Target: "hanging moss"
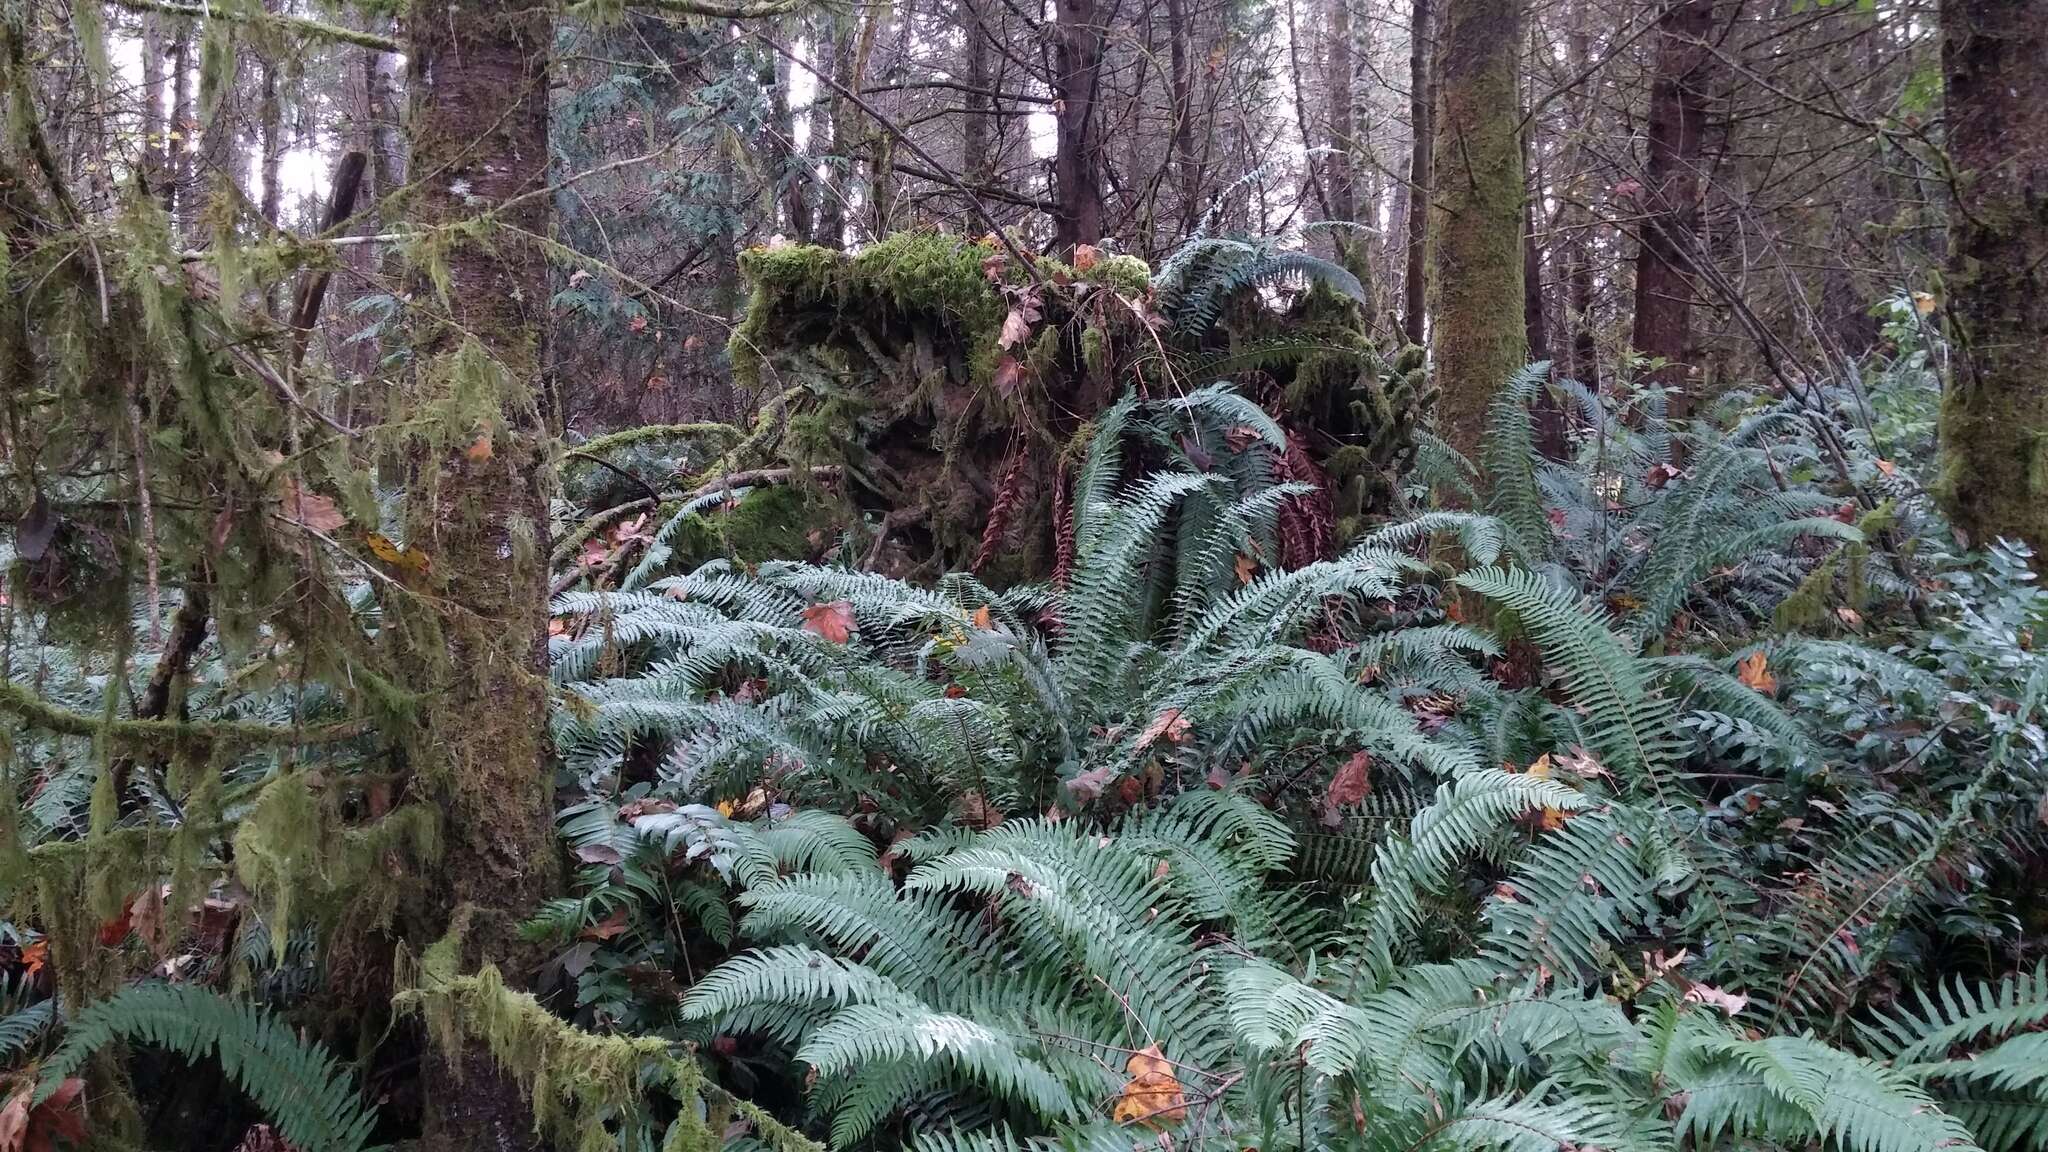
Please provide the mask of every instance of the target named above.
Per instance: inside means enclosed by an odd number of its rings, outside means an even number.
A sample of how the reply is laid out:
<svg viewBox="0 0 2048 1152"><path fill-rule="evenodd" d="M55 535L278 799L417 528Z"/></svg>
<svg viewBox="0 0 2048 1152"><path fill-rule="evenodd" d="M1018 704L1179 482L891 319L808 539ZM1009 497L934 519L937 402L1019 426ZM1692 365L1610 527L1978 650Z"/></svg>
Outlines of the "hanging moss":
<svg viewBox="0 0 2048 1152"><path fill-rule="evenodd" d="M345 913L357 928L385 924L399 901L404 876L421 874L441 855L440 816L425 805L402 805L369 824L348 827L340 820L333 797L318 789L312 772L283 772L265 785L234 831L234 862L237 876L251 892L260 915L271 928L280 962L283 958L289 926L303 921L330 928Z"/></svg>

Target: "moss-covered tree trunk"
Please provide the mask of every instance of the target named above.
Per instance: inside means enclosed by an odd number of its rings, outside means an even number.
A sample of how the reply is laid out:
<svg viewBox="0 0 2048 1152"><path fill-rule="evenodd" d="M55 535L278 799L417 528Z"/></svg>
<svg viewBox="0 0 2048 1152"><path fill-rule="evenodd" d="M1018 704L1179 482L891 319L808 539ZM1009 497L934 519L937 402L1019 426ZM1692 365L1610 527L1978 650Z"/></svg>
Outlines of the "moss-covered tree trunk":
<svg viewBox="0 0 2048 1152"><path fill-rule="evenodd" d="M547 128L549 21L546 8L505 0L415 0L405 23L410 38L412 171L421 177L406 208L414 226L431 227L486 217L490 225L423 246L415 281L414 369L394 423L406 429L408 545L427 554L432 568L413 582L429 595L392 595L392 638L421 698L411 765L419 786L438 802L445 816L443 865L434 873L429 931L438 932L458 907L470 909L462 967L495 961L515 985L525 976L515 926L555 882L545 732L546 445L539 386L548 301L546 259L536 242L548 229ZM424 1146L456 1152L534 1148L532 1113L515 1085L475 1048L428 1060Z"/></svg>
<svg viewBox="0 0 2048 1152"><path fill-rule="evenodd" d="M1942 410L1943 501L1960 537L1970 546L1983 546L1998 536L2025 539L2039 556L2048 546L2048 85L2043 84L2043 63L2048 60L2048 0L1950 0L1941 7L1949 157L1957 178L1951 210L1947 306L1955 353L1953 376Z"/></svg>
<svg viewBox="0 0 2048 1152"><path fill-rule="evenodd" d="M1449 0L1434 150L1435 195L1431 214L1431 279L1435 376L1440 394L1436 431L1469 457L1478 449L1492 395L1528 357L1523 315L1524 272L1522 235L1524 183L1516 77L1522 0Z"/></svg>

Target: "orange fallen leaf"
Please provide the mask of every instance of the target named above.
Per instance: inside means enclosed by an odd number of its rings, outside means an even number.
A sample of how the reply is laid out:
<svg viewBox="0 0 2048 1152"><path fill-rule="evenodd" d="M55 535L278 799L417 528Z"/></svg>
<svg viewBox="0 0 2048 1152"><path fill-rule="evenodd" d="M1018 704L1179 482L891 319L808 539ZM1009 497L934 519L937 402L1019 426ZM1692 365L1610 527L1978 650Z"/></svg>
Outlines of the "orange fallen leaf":
<svg viewBox="0 0 2048 1152"><path fill-rule="evenodd" d="M1127 1073L1132 1077L1119 1093L1113 1108L1113 1119L1120 1125L1137 1124L1157 1130L1181 1123L1186 1117L1186 1100L1184 1090L1160 1048L1155 1044L1133 1054L1127 1064Z"/></svg>
<svg viewBox="0 0 2048 1152"><path fill-rule="evenodd" d="M802 612L802 627L831 643L846 644L855 626L855 616L850 602L842 600L827 603L807 605Z"/></svg>
<svg viewBox="0 0 2048 1152"><path fill-rule="evenodd" d="M992 629L992 615L990 609L986 604L975 610L971 617L974 628L985 631Z"/></svg>
<svg viewBox="0 0 2048 1152"><path fill-rule="evenodd" d="M1881 473L1888 477L1892 476L1896 474L1896 466L1893 462L1880 458L1874 460L1874 464Z"/></svg>
<svg viewBox="0 0 2048 1152"><path fill-rule="evenodd" d="M1251 582L1256 571L1257 563L1253 558L1248 555L1241 553L1236 556L1235 567L1235 573L1240 584L1247 584Z"/></svg>
<svg viewBox="0 0 2048 1152"><path fill-rule="evenodd" d="M1776 693L1778 683L1774 675L1769 669L1766 654L1761 650L1757 650L1738 662L1737 677L1740 683L1762 694L1768 695Z"/></svg>
<svg viewBox="0 0 2048 1152"><path fill-rule="evenodd" d="M479 434L475 440L464 453L470 461L479 462L490 460L494 454L493 438L487 432Z"/></svg>
<svg viewBox="0 0 2048 1152"><path fill-rule="evenodd" d="M46 939L39 939L22 947L20 954L20 961L27 977L33 978L48 961L48 943Z"/></svg>
<svg viewBox="0 0 2048 1152"><path fill-rule="evenodd" d="M1542 833L1560 830L1570 818L1571 814L1561 809L1546 805L1539 810L1534 821L1535 828ZM1528 767L1527 774L1540 779L1554 779L1554 766L1550 755L1546 752Z"/></svg>
<svg viewBox="0 0 2048 1152"><path fill-rule="evenodd" d="M1077 272L1085 273L1094 267L1099 259L1099 249L1092 245L1080 244L1075 247L1072 266Z"/></svg>

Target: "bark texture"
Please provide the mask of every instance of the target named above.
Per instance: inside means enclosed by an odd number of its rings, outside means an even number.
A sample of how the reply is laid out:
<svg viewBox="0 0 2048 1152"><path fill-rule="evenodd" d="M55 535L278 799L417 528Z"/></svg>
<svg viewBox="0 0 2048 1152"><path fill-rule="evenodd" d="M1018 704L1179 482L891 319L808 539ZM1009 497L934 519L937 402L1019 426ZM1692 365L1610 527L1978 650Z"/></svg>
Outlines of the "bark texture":
<svg viewBox="0 0 2048 1152"><path fill-rule="evenodd" d="M1102 237L1103 205L1096 120L1094 106L1103 53L1103 31L1095 0L1056 0L1055 96L1056 146L1053 177L1056 199L1054 251L1065 252L1080 244L1096 244Z"/></svg>
<svg viewBox="0 0 2048 1152"><path fill-rule="evenodd" d="M1406 221L1404 294L1402 324L1407 343L1422 346L1426 338L1427 242L1435 96L1432 77L1433 0L1413 0L1410 36L1410 105L1413 139L1407 186L1403 193L1403 213Z"/></svg>
<svg viewBox="0 0 2048 1152"><path fill-rule="evenodd" d="M1714 24L1714 0L1684 0L1666 10L1660 18L1658 54L1648 122L1648 160L1644 185L1634 301L1633 348L1640 354L1666 362L1644 381L1670 389L1669 415L1680 418L1689 410L1689 377L1695 373L1692 325L1694 239L1702 187L1701 164L1708 97L1706 69L1712 56L1707 41Z"/></svg>
<svg viewBox="0 0 2048 1152"><path fill-rule="evenodd" d="M554 884L550 791L544 750L547 457L539 387L548 299L547 261L533 238L548 231L547 110L550 23L546 8L501 0L416 0L408 16L413 102L410 119L414 171L433 174L417 184L405 209L412 223L426 228L493 213L497 227L454 236L418 268L415 293L430 300L413 332L416 368L404 401L411 419L408 544L427 553L433 568L421 578L432 597L393 596L394 639L421 695L412 768L443 809L445 853L433 902L444 916L460 906L472 908L463 965L497 961L516 984L524 976L515 925ZM458 1152L536 1148L531 1112L516 1086L474 1051L429 1061L424 1146Z"/></svg>
<svg viewBox="0 0 2048 1152"><path fill-rule="evenodd" d="M1940 489L1945 507L1965 545L1980 547L1999 537L2024 539L2040 555L2048 546L2048 87L2042 80L2043 61L2048 61L2048 0L1952 0L1941 8L1949 154L1958 178L1951 207L1947 309L1955 353L1953 375L1940 417L1944 467Z"/></svg>
<svg viewBox="0 0 2048 1152"><path fill-rule="evenodd" d="M1448 4L1434 160L1436 178L1430 235L1434 358L1439 394L1437 432L1468 457L1477 452L1493 393L1528 360L1528 346L1523 322L1524 290L1523 243L1524 185L1515 56L1521 40L1520 0L1453 0Z"/></svg>

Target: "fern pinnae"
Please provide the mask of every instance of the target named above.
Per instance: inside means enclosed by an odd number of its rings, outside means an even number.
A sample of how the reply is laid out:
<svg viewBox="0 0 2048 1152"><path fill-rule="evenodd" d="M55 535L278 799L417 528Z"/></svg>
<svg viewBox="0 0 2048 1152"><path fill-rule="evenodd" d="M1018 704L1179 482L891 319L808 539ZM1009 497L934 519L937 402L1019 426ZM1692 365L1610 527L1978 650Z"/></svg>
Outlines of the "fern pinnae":
<svg viewBox="0 0 2048 1152"><path fill-rule="evenodd" d="M188 1059L217 1058L222 1068L270 1118L281 1135L295 1147L310 1152L366 1152L377 1114L363 1107L349 1072L320 1046L303 1042L281 1019L250 1004L228 999L198 987L155 983L133 985L80 1011L70 1023L64 1042L41 1067L36 1102L46 1099L96 1052L117 1041L135 1041L165 1047Z"/></svg>

